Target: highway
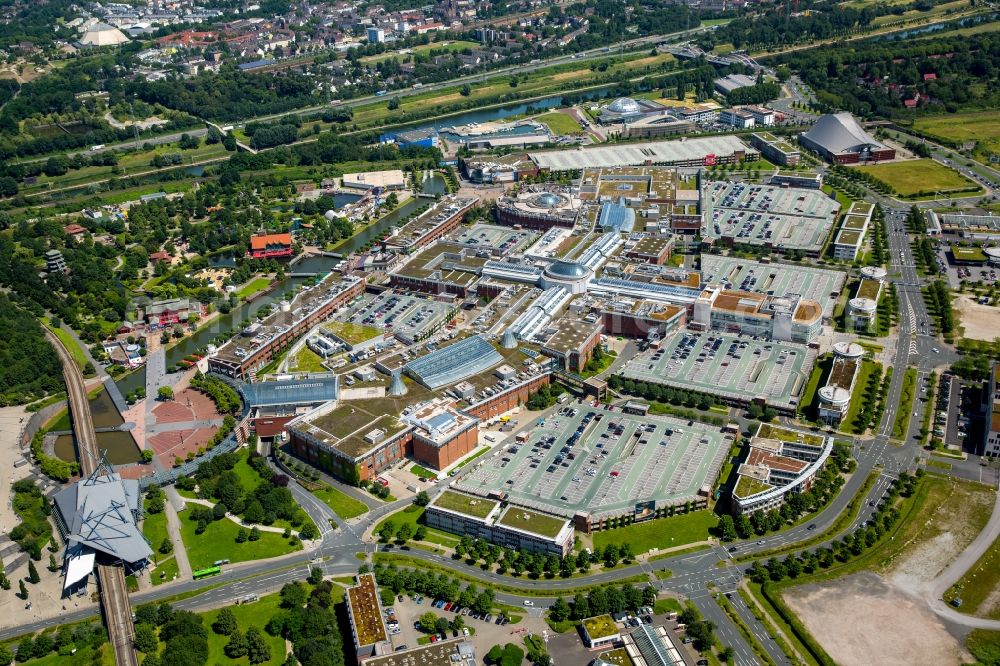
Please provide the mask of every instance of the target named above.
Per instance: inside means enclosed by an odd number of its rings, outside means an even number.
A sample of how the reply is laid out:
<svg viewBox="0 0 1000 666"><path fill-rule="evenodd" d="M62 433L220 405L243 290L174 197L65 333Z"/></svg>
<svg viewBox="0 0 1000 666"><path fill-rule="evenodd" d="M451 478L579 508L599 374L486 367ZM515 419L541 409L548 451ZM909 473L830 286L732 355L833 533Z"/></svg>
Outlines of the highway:
<svg viewBox="0 0 1000 666"><path fill-rule="evenodd" d="M115 659L117 666L139 666L134 646L134 627L124 574L121 566L99 564L96 569L104 618L115 653ZM69 352L58 338L46 328L46 335L61 358L64 378L67 390L69 408L83 477L93 473L97 466L99 455L96 436L83 376ZM66 621L63 615L60 621Z"/></svg>

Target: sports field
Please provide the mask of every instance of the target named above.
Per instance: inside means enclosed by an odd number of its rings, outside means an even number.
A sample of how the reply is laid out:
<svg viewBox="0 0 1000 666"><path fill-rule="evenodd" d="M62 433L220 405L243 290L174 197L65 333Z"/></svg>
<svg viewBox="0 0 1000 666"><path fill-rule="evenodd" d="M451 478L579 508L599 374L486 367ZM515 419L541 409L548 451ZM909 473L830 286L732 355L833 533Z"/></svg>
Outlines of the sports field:
<svg viewBox="0 0 1000 666"><path fill-rule="evenodd" d="M503 491L520 507L529 507L568 518L583 509L595 517L633 512L637 502L656 502L657 506L680 504L696 498L700 487L714 483L731 442L718 428L668 417L643 417L591 408L581 409L574 414L565 408L533 429L524 444L511 444L501 449L456 484L456 488L482 496Z"/></svg>
<svg viewBox="0 0 1000 666"><path fill-rule="evenodd" d="M784 407L794 407L802 393L816 356L816 351L798 343L770 342L716 332L710 333L685 332L669 338L660 349L642 353L629 362L621 371L622 376L639 381L656 383L686 390L691 390L743 402L763 397L769 404Z"/></svg>
<svg viewBox="0 0 1000 666"><path fill-rule="evenodd" d="M931 159L913 160L855 167L873 176L890 187L902 197L912 197L940 193L969 191L980 191L977 185L957 172Z"/></svg>

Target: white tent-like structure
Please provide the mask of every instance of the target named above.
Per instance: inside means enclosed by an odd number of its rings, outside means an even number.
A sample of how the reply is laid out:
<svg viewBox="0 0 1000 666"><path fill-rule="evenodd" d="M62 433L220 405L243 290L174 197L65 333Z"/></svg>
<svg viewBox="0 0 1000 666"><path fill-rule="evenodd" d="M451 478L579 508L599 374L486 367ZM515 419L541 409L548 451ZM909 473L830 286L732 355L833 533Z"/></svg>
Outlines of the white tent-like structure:
<svg viewBox="0 0 1000 666"><path fill-rule="evenodd" d="M77 483L65 488L54 495L57 523L66 541L64 593L68 593L91 573L98 557L107 562L121 562L131 568L140 567L153 553L138 526L140 494L138 480L123 479L103 457L94 472Z"/></svg>
<svg viewBox="0 0 1000 666"><path fill-rule="evenodd" d="M99 22L87 29L80 39L78 45L82 48L94 48L120 45L129 41L128 37L120 30L106 23Z"/></svg>

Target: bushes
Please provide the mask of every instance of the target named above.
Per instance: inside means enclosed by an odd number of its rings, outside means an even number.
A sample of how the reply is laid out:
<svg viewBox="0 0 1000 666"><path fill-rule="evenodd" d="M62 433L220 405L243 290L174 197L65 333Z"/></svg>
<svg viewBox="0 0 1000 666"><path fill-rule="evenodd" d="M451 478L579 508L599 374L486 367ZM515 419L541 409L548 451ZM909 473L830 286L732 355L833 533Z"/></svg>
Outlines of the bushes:
<svg viewBox="0 0 1000 666"><path fill-rule="evenodd" d="M28 479L23 479L13 484L14 497L12 505L15 512L22 520L10 533L11 539L20 545L22 550L29 553L32 559L37 561L41 559L41 548L52 539L52 528L47 518L51 512L50 506L38 487Z"/></svg>
<svg viewBox="0 0 1000 666"><path fill-rule="evenodd" d="M209 396L215 402L218 412L225 414L235 414L239 412L242 404L238 393L222 380L197 373L191 380L191 385Z"/></svg>

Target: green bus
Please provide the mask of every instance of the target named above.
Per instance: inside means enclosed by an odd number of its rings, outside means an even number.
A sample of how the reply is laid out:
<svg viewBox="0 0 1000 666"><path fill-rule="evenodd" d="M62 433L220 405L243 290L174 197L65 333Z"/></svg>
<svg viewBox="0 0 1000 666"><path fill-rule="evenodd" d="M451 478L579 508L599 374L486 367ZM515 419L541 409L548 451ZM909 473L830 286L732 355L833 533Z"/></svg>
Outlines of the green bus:
<svg viewBox="0 0 1000 666"><path fill-rule="evenodd" d="M193 571L193 579L196 580L215 575L220 574L222 570L220 566L213 566L204 569Z"/></svg>

